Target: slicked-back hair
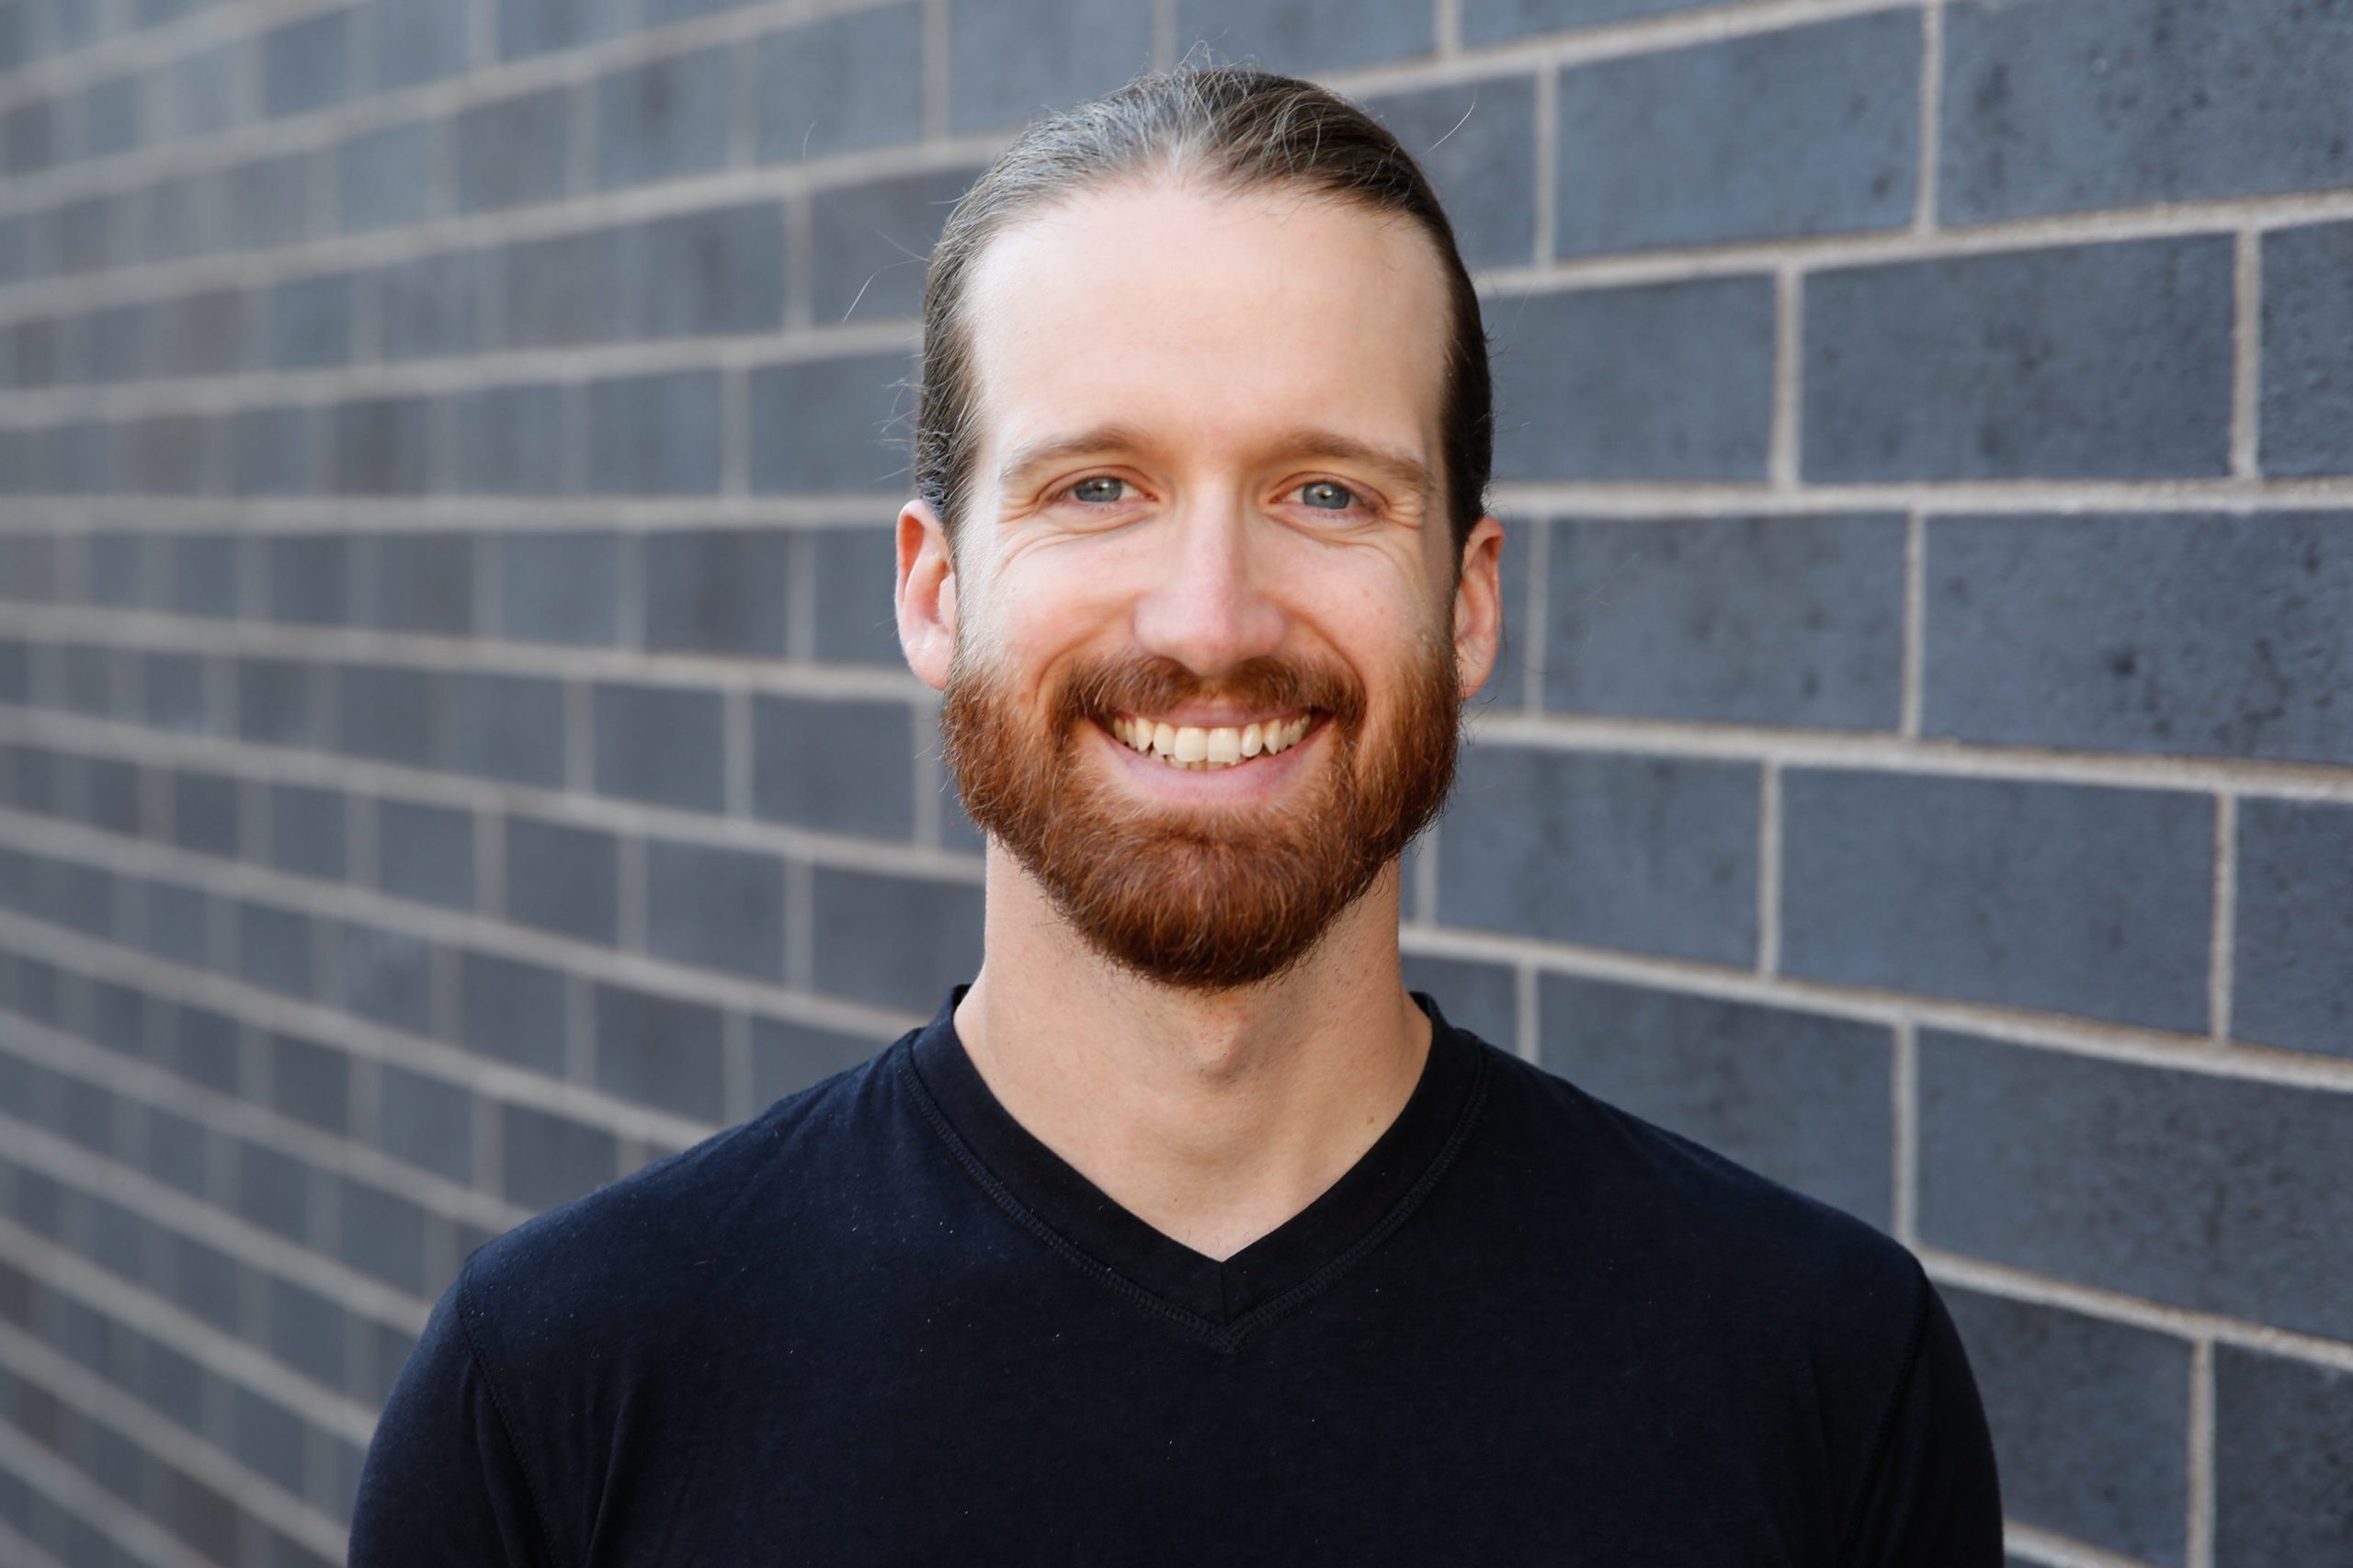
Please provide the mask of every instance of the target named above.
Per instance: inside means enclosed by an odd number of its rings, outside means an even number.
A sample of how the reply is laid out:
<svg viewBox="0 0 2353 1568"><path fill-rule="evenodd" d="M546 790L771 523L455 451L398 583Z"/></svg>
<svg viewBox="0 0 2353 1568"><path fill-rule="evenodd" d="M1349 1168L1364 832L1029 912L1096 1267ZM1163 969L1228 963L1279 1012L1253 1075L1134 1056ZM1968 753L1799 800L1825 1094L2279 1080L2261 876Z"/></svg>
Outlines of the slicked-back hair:
<svg viewBox="0 0 2353 1568"><path fill-rule="evenodd" d="M1442 470L1457 565L1470 530L1483 514L1493 450L1491 374L1477 299L1444 210L1418 165L1392 134L1354 104L1314 84L1243 65L1186 65L1138 78L1114 92L1029 126L988 168L956 205L931 256L925 293L914 461L916 494L938 512L953 543L971 498L977 446L975 381L965 300L972 269L992 239L1014 223L1096 187L1131 177L1168 177L1235 193L1281 187L1409 219L1429 237L1445 274L1449 307L1441 422Z"/></svg>

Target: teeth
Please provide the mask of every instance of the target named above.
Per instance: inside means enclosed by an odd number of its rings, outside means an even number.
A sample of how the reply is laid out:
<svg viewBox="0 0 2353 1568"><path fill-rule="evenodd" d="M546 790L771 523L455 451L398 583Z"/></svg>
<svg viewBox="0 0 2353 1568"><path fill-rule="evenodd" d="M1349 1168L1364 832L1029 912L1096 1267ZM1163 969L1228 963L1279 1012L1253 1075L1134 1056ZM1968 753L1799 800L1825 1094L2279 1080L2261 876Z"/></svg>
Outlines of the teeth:
<svg viewBox="0 0 2353 1568"><path fill-rule="evenodd" d="M1177 726L1128 715L1115 715L1108 726L1115 737L1140 753L1157 756L1173 767L1197 771L1223 768L1261 755L1273 756L1289 749L1305 736L1312 716L1302 713L1287 720L1252 723L1246 726Z"/></svg>

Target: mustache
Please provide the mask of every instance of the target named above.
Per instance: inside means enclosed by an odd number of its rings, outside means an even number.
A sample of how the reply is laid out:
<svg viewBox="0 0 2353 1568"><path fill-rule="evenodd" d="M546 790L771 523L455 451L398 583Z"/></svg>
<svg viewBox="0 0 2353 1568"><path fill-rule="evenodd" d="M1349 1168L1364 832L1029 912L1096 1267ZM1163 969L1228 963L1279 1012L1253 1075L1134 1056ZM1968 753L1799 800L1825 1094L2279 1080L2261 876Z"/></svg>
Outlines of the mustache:
<svg viewBox="0 0 2353 1568"><path fill-rule="evenodd" d="M1251 710L1320 710L1346 733L1360 725L1368 705L1363 685L1341 671L1267 655L1248 659L1215 679L1202 679L1174 658L1140 654L1085 666L1065 680L1055 702L1056 717L1063 729L1081 721L1107 719L1115 712L1148 713L1166 710L1193 700L1222 703Z"/></svg>

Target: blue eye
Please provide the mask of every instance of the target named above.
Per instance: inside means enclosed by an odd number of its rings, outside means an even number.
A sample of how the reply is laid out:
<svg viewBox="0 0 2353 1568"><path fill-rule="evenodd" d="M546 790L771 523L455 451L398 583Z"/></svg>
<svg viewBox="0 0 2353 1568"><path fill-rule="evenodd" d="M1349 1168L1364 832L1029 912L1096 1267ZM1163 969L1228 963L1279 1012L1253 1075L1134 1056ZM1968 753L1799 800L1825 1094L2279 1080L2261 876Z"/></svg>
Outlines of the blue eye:
<svg viewBox="0 0 2353 1568"><path fill-rule="evenodd" d="M1301 487L1299 493L1307 506L1315 509L1346 510L1357 504L1358 498L1347 488L1333 481L1309 482Z"/></svg>
<svg viewBox="0 0 2353 1568"><path fill-rule="evenodd" d="M1068 492L1072 498L1082 502L1097 503L1114 502L1122 498L1120 493L1126 482L1120 478L1109 476L1093 476L1074 483Z"/></svg>

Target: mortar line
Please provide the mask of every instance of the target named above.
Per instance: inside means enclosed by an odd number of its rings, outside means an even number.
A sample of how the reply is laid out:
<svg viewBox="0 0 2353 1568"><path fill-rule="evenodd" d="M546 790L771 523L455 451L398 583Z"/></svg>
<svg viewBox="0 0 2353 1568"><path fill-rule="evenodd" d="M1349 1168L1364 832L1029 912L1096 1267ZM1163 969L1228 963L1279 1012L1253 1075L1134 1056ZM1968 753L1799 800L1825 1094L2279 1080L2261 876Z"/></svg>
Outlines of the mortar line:
<svg viewBox="0 0 2353 1568"><path fill-rule="evenodd" d="M1944 0L1922 0L1922 40L1918 131L1918 158L1915 176L1915 205L1912 226L1914 233L1926 235L1936 231L1939 191L1944 48Z"/></svg>
<svg viewBox="0 0 2353 1568"><path fill-rule="evenodd" d="M1897 1018L1893 1030L1891 1088L1893 1130L1891 1221L1895 1238L1908 1247L1917 1249L1918 1133L1917 1046L1915 1028L1910 1017Z"/></svg>
<svg viewBox="0 0 2353 1568"><path fill-rule="evenodd" d="M1542 1029L1540 986L1537 971L1532 965L1523 962L1514 966L1514 980L1516 1019L1515 1053L1523 1061L1540 1065Z"/></svg>
<svg viewBox="0 0 2353 1568"><path fill-rule="evenodd" d="M1782 782L1779 765L1768 759L1758 767L1758 864L1756 884L1757 953L1755 969L1762 976L1771 977L1779 971L1780 946Z"/></svg>
<svg viewBox="0 0 2353 1568"><path fill-rule="evenodd" d="M2251 480L2260 475L2262 347L2262 235L2255 231L2242 230L2235 238L2234 278L2234 372L2230 452L2233 475Z"/></svg>
<svg viewBox="0 0 2353 1568"><path fill-rule="evenodd" d="M1781 267L1774 273L1774 326L1771 409L1769 417L1768 467L1769 488L1784 494L1794 492L1801 485L1802 445L1802 277L1792 268Z"/></svg>
<svg viewBox="0 0 2353 1568"><path fill-rule="evenodd" d="M1175 66L1177 32L1175 0L1150 0L1149 58L1154 71L1166 71Z"/></svg>
<svg viewBox="0 0 2353 1568"><path fill-rule="evenodd" d="M131 1552L135 1561L165 1568L219 1568L218 1564L182 1543L146 1511L125 1507L121 1500L52 1450L38 1446L11 1424L0 1423L0 1466L36 1483L43 1494Z"/></svg>
<svg viewBox="0 0 2353 1568"><path fill-rule="evenodd" d="M2149 1568L2142 1560L2108 1551L2052 1531L2005 1519L2005 1552L2044 1568Z"/></svg>
<svg viewBox="0 0 2353 1568"><path fill-rule="evenodd" d="M2216 1497L2215 1493L2215 1340L2203 1335L2193 1344L2188 1418L2188 1505L2186 1568L2214 1568Z"/></svg>
<svg viewBox="0 0 2353 1568"><path fill-rule="evenodd" d="M1926 592L1925 587L1926 523L1920 509L1915 506L1906 512L1903 567L1902 648L1900 653L1898 734L1908 742L1920 740L1925 694Z"/></svg>
<svg viewBox="0 0 2353 1568"><path fill-rule="evenodd" d="M2229 1047L2233 1030L2235 900L2237 874L2237 795L2226 787L2214 792L2214 858L2211 896L2212 907L2208 994L2211 1039L2216 1047Z"/></svg>
<svg viewBox="0 0 2353 1568"><path fill-rule="evenodd" d="M1549 672L1551 553L1558 523L1549 519L1522 523L1528 544L1522 554L1528 579L1523 585L1524 617L1518 649L1522 678L1521 711L1533 715L1542 713L1546 698L1545 687Z"/></svg>
<svg viewBox="0 0 2353 1568"><path fill-rule="evenodd" d="M924 0L919 20L922 120L920 135L925 143L935 144L948 140L949 99L951 87L951 43L948 0Z"/></svg>
<svg viewBox="0 0 2353 1568"><path fill-rule="evenodd" d="M51 1555L4 1517L0 1517L0 1561L21 1563L26 1568L69 1568L62 1560ZM95 1529L110 1537L112 1533L85 1516L76 1515ZM118 1539L115 1544L136 1561L136 1555ZM33 1483L19 1474L17 1479L29 1488ZM0 1462L0 1471L7 1470L4 1462Z"/></svg>

